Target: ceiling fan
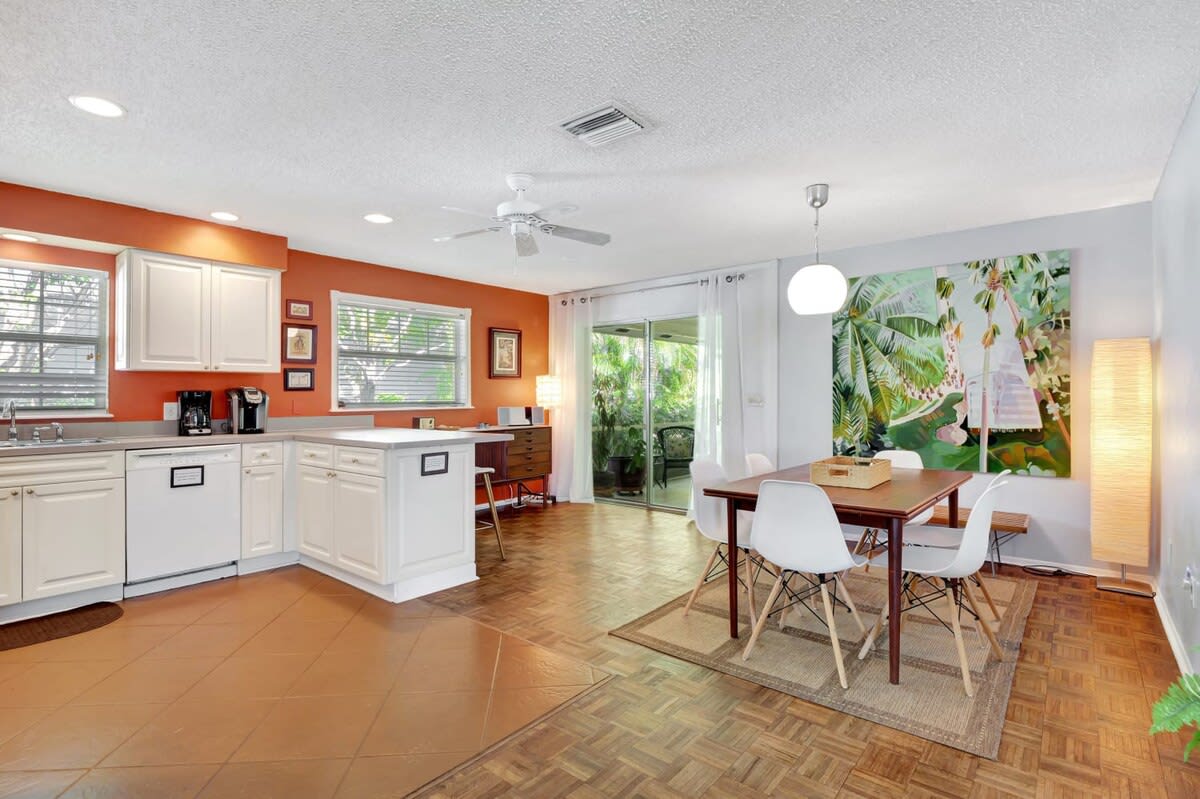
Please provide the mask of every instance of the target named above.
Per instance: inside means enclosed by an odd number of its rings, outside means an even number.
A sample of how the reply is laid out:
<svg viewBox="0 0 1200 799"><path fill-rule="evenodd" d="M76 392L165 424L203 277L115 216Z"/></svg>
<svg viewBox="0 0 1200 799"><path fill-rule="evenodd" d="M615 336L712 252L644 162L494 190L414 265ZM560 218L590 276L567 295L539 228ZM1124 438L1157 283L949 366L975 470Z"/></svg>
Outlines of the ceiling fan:
<svg viewBox="0 0 1200 799"><path fill-rule="evenodd" d="M525 173L514 173L506 176L506 182L509 188L516 192L516 199L498 204L494 217L464 209L444 205L443 209L490 220L494 224L478 229L434 238L434 242L443 242L481 234L508 230L514 239L518 256L535 256L539 251L533 232L599 246L608 244L612 236L604 233L559 225L549 220L552 216L577 211L577 206L566 203L557 203L542 207L526 198L525 194L534 181L533 176Z"/></svg>

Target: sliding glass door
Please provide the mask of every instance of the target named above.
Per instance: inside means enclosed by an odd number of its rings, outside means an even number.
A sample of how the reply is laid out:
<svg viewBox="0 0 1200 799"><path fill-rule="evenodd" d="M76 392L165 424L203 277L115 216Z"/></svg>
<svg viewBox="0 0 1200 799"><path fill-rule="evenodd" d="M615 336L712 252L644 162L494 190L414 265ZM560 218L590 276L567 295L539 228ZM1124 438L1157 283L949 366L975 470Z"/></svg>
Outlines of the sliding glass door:
<svg viewBox="0 0 1200 799"><path fill-rule="evenodd" d="M600 326L593 329L593 388L592 429L594 486L597 498L685 511L690 495L689 467L694 445L694 407L696 387L696 317L687 317Z"/></svg>

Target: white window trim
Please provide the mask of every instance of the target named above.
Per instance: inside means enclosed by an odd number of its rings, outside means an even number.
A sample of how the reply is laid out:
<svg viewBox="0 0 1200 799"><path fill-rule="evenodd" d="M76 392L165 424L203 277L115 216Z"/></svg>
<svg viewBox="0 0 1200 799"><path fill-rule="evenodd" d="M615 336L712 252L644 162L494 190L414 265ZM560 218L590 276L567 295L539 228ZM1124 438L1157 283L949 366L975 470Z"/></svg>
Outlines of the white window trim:
<svg viewBox="0 0 1200 799"><path fill-rule="evenodd" d="M99 325L100 331L98 352L98 359L102 358L105 372L104 406L100 408L63 410L45 409L18 409L18 422L22 419L45 420L55 418L114 418L110 408L113 371L111 360L109 328L111 320L111 303L113 275L105 270L65 265L0 258L0 266L46 272L66 272L100 277L103 297L98 306L100 313Z"/></svg>
<svg viewBox="0 0 1200 799"><path fill-rule="evenodd" d="M334 290L330 292L331 328L331 349L333 356L331 376L331 413L356 413L392 411L474 410L472 390L471 308L447 306L368 295L350 293ZM350 408L338 407L339 349L337 331L338 305L344 303L369 305L397 310L419 313L424 312L463 320L466 327L464 342L465 347L463 384L465 401L462 405L431 406L427 405L361 405Z"/></svg>

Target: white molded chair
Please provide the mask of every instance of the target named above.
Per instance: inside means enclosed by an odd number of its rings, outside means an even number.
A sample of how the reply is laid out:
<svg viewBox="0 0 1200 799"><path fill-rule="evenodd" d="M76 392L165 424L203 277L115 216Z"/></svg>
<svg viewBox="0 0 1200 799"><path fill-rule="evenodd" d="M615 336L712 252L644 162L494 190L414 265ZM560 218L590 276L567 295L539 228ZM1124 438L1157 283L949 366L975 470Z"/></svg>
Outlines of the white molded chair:
<svg viewBox="0 0 1200 799"><path fill-rule="evenodd" d="M815 484L768 480L761 484L751 539L754 549L778 569L776 579L743 654L743 660L748 659L781 592L786 591L791 602L785 604L781 611L795 603L804 603L811 590L800 596L791 587L791 579L797 575L816 575L840 682L844 689L848 686L842 654L827 583L832 580L836 589L841 587L843 599L858 625L861 634L867 632L839 574L861 565L866 560L849 552L834 509L825 491Z"/></svg>
<svg viewBox="0 0 1200 799"><path fill-rule="evenodd" d="M727 546L727 506L724 500L704 495L705 489L728 481L721 465L711 460L697 459L690 462L689 469L691 478L696 528L707 538L714 542L715 546L684 608L683 615L687 615L696 599L702 586L716 574L714 567L718 559L728 568L728 560L723 548ZM761 558L752 558L751 553L751 529L753 521L753 513L739 512L737 524L737 546L744 554L744 579L739 578L748 595L751 624L755 621L754 573L761 565Z"/></svg>
<svg viewBox="0 0 1200 799"><path fill-rule="evenodd" d="M745 456L745 462L748 476L755 476L776 471L775 465L765 454L759 453L750 453Z"/></svg>
<svg viewBox="0 0 1200 799"><path fill-rule="evenodd" d="M903 580L906 598L913 598L911 584L915 579L924 579L930 586L940 582L941 586L936 595L945 597L949 616L949 625L954 635L965 689L968 697L974 694L960 622L959 592L964 597L976 618L980 619L980 610L973 591L970 578L980 570L987 555L992 516L999 490L1006 482L993 482L975 503L957 549L912 546L904 548L902 555ZM886 605L859 652L859 659L863 659L872 648L889 615ZM985 634L991 649L998 659L1003 659L1003 652L990 626L981 621L977 626ZM886 552L870 561L875 565L886 566L888 557ZM932 613L927 596L916 598Z"/></svg>

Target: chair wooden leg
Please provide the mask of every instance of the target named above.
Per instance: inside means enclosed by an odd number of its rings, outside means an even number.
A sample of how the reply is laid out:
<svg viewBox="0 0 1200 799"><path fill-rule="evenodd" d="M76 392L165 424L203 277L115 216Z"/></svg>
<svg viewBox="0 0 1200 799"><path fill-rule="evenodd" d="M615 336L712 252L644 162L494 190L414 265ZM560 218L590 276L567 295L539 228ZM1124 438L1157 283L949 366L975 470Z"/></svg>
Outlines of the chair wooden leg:
<svg viewBox="0 0 1200 799"><path fill-rule="evenodd" d="M975 615L978 619L978 625L982 630L988 641L992 652L999 660L1003 660L1003 651L992 629L990 624L981 619L981 611L975 598L973 589L970 584L970 579L962 581L961 585L969 605Z"/></svg>
<svg viewBox="0 0 1200 799"><path fill-rule="evenodd" d="M717 545L712 551L691 595L688 600L683 611L683 616L687 615L694 603L700 591L718 556L720 549L720 545Z"/></svg>
<svg viewBox="0 0 1200 799"><path fill-rule="evenodd" d="M840 586L844 600L850 611L859 629L861 635L865 635L866 628L859 614L851 596L843 580L839 577L835 577L836 584Z"/></svg>
<svg viewBox="0 0 1200 799"><path fill-rule="evenodd" d="M484 472L483 477L495 534L499 549L501 560L506 560L500 524L491 481L489 473Z"/></svg>
<svg viewBox="0 0 1200 799"><path fill-rule="evenodd" d="M948 581L942 581L949 610L951 624L959 657L965 691L969 697L973 697L974 693L970 674L969 663L966 651L959 618L958 608L952 588Z"/></svg>
<svg viewBox="0 0 1200 799"><path fill-rule="evenodd" d="M888 618L888 610L885 598L885 604L879 615L863 643L858 656L859 660L863 660L873 648Z"/></svg>
<svg viewBox="0 0 1200 799"><path fill-rule="evenodd" d="M847 689L848 685L842 653L835 622L832 605L826 582L821 582L820 590L832 646L834 654L840 683L843 689Z"/></svg>
<svg viewBox="0 0 1200 799"><path fill-rule="evenodd" d="M742 657L743 661L748 660L751 652L769 616L769 612L781 592L784 578L781 571L780 576L777 577L773 585L765 606L757 621L754 626L752 634L743 653Z"/></svg>
<svg viewBox="0 0 1200 799"><path fill-rule="evenodd" d="M876 534L874 528L864 528L863 532L860 536L859 540L854 549L853 554L858 555L873 551L876 538ZM870 566L869 563L864 565L863 572L865 574L869 573Z"/></svg>
<svg viewBox="0 0 1200 799"><path fill-rule="evenodd" d="M975 578L977 584L990 610L994 620L998 623L1000 620L1000 615L997 608L985 583L981 574L976 573Z"/></svg>
<svg viewBox="0 0 1200 799"><path fill-rule="evenodd" d="M753 563L749 551L745 551L744 556L746 589L748 597L748 607L750 622L752 626L756 624L757 617L755 605L755 598L753 574Z"/></svg>

